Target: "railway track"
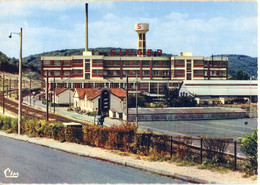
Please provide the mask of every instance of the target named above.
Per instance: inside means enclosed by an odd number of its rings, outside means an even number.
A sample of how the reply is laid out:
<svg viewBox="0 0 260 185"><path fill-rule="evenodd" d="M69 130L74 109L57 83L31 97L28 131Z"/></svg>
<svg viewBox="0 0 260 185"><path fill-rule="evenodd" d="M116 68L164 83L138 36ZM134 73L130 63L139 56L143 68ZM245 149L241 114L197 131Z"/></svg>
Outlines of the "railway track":
<svg viewBox="0 0 260 185"><path fill-rule="evenodd" d="M30 119L35 119L42 120L46 119L46 112L42 110L34 108L24 104L22 104L22 115ZM5 105L5 109L9 111L18 115L18 102L15 101L9 98L6 98L6 96L4 101ZM64 116L52 113L49 113L49 122L75 122L75 120L73 119L68 118ZM0 100L0 105L2 106L3 101L1 97ZM81 122L83 123L82 120Z"/></svg>

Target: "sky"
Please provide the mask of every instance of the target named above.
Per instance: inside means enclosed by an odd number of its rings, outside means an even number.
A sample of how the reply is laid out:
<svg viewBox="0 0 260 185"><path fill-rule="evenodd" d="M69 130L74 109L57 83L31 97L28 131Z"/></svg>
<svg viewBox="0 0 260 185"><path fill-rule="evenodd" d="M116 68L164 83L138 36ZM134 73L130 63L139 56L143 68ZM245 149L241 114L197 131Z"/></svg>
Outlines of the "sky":
<svg viewBox="0 0 260 185"><path fill-rule="evenodd" d="M146 35L146 43L147 49L162 49L164 53L169 53L174 55L178 55L182 52L192 52L193 56L210 56L213 54L239 54L257 57L258 53L257 35L258 31L257 24L258 15L256 2L249 1L245 2L241 1L221 1L217 2L209 1L205 2L197 1L192 2L160 1L82 1L25 1L6 1L0 0L0 51L10 57L19 58L19 35L14 34L10 40L9 36L11 32L19 33L21 26L23 29L23 57L50 51L66 49L77 49L85 47L85 3L88 3L89 39L89 48L106 47L137 48L137 34L134 30L134 24L139 23L149 23L149 30Z"/></svg>

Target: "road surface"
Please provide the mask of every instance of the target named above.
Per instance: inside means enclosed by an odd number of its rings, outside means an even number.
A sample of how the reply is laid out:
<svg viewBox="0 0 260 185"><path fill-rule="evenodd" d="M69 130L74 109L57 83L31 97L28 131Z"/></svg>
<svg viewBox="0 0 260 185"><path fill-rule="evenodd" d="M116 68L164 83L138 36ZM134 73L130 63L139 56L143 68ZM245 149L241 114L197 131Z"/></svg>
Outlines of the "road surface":
<svg viewBox="0 0 260 185"><path fill-rule="evenodd" d="M3 183L57 183L107 183L113 184L118 183L139 183L170 183L172 184L181 183L185 182L161 176L130 168L114 164L85 157L82 157L37 145L0 136L0 184ZM6 178L4 171L8 176L12 175L18 178Z"/></svg>

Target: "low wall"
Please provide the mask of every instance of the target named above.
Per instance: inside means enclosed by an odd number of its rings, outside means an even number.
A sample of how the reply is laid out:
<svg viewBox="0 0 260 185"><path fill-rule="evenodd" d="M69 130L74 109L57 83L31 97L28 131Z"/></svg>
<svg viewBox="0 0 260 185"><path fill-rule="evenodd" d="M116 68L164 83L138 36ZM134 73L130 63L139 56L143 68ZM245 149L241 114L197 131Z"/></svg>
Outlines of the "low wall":
<svg viewBox="0 0 260 185"><path fill-rule="evenodd" d="M221 119L233 119L246 118L247 116L246 111L243 110L239 108L225 108L221 107L217 108L207 107L200 108L202 107L197 107L193 108L141 108L138 111L138 120L141 121L154 121L187 120L207 120L214 119L212 120ZM131 121L135 121L136 119L135 109L131 109L129 115L129 120Z"/></svg>

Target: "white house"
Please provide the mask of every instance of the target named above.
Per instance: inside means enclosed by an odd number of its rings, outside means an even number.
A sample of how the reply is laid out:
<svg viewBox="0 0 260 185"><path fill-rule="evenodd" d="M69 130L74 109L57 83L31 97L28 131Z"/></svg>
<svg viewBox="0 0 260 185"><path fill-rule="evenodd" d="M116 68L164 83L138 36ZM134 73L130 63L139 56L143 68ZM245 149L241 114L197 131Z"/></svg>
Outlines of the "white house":
<svg viewBox="0 0 260 185"><path fill-rule="evenodd" d="M99 102L100 94L102 90L100 89L92 89L88 88L84 89L80 88L76 88L74 92L74 107L80 107L82 111L83 110L90 111L98 111ZM123 119L123 113L125 108L126 102L126 90L119 88L111 88L109 89L110 95L110 106L109 117L114 118Z"/></svg>
<svg viewBox="0 0 260 185"><path fill-rule="evenodd" d="M110 104L109 117L112 118L123 119L125 120L126 118L124 113L126 108L126 90L121 88L110 88Z"/></svg>
<svg viewBox="0 0 260 185"><path fill-rule="evenodd" d="M92 111L96 111L98 108L98 97L100 94L100 90L96 89L89 89L91 88L86 89L80 88L76 88L74 92L74 106L75 108L79 107L82 109L80 110Z"/></svg>
<svg viewBox="0 0 260 185"><path fill-rule="evenodd" d="M59 89L55 89L55 95L54 93L55 99L55 103L58 104L72 104L74 100L73 95L74 91L73 93L73 89L61 88L57 88ZM54 99L53 100L54 102Z"/></svg>

